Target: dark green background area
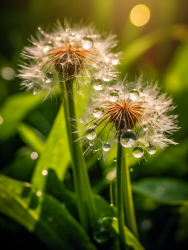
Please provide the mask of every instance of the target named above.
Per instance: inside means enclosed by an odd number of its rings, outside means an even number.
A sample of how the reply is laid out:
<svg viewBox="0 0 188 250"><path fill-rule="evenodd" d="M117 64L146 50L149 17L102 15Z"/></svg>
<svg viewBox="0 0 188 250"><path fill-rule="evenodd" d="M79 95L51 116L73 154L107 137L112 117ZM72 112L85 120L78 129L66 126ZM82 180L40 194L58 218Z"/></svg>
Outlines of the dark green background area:
<svg viewBox="0 0 188 250"><path fill-rule="evenodd" d="M37 160L32 160L30 155L34 148L23 139L16 124L21 121L35 128L42 142L48 135L58 111L60 104L59 98L42 102L42 97L38 99L37 104L31 104L24 91L20 91L20 79L16 78L9 81L3 78L2 71L4 67L11 67L17 73L22 48L29 43L27 39L32 34L36 34L38 25L48 31L53 23L58 19L63 23L65 17L73 23L82 21L84 25L92 23L101 31L111 31L117 35L119 41L118 50L123 51L123 59L120 68L122 79L127 72L129 81L143 73L145 80L158 80L162 91L172 96L177 107L174 112L179 115L179 125L181 129L173 135L174 140L179 143L177 146L171 145L164 151L158 149L156 154L152 156L148 155L140 162L130 159L131 168L133 168L131 175L133 186L136 215L141 242L146 250L163 250L188 249L188 195L186 190L188 179L188 59L188 0L152 0L142 1L134 0L130 1L120 0L9 0L1 3L0 16L0 114L2 117L3 110L14 94L21 93L21 98L25 96L24 105L28 107L23 112L14 105L10 106L6 115L10 126L5 130L0 124L0 172L13 178L26 182L30 182ZM1 244L6 246L6 250L16 246L22 249L47 249L46 245L16 222L0 213L0 234ZM105 177L108 172L114 168L115 164L112 160L115 155L114 151L112 156L108 156L106 162L96 161L97 157L91 161L87 155L86 158L92 185L94 191L103 196L109 203L109 182ZM132 8L138 4L146 4L150 10L151 14L149 22L141 27L134 26L130 21L129 15ZM73 191L72 172L70 167L65 176L65 186ZM168 191L159 197L155 196L156 189L164 185ZM140 182L148 177L150 182ZM13 119L17 114L18 120ZM175 202L178 198L183 201Z"/></svg>

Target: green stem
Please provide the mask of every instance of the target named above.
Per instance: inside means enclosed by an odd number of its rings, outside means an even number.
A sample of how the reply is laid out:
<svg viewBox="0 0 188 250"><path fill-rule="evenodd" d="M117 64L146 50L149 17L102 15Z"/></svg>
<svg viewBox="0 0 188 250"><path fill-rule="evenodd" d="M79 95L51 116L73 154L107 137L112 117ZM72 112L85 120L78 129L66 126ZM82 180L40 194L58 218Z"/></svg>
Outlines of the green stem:
<svg viewBox="0 0 188 250"><path fill-rule="evenodd" d="M122 168L123 194L124 211L125 219L125 223L128 228L134 235L138 240L139 238L136 221L134 207L132 194L130 177L130 173L129 169L127 156L126 151L126 149L124 149L125 155L124 159L122 159Z"/></svg>
<svg viewBox="0 0 188 250"><path fill-rule="evenodd" d="M62 91L67 91L68 95L67 99L64 97L64 108L66 120L67 131L69 135L69 144L71 155L73 166L74 181L75 189L77 196L78 204L78 208L80 220L83 226L87 229L91 226L91 222L93 219L94 223L97 219L97 213L94 201L94 198L92 194L89 178L85 162L83 156L82 149L77 141L78 140L77 127L75 107L73 91L73 81L66 81L65 83L61 83L61 87ZM91 219L89 224L88 220L88 216Z"/></svg>
<svg viewBox="0 0 188 250"><path fill-rule="evenodd" d="M117 152L117 168L116 172L117 190L117 205L118 221L119 233L120 241L122 248L122 249L126 249L126 240L124 230L124 220L123 203L122 185L122 147L120 143L118 143Z"/></svg>

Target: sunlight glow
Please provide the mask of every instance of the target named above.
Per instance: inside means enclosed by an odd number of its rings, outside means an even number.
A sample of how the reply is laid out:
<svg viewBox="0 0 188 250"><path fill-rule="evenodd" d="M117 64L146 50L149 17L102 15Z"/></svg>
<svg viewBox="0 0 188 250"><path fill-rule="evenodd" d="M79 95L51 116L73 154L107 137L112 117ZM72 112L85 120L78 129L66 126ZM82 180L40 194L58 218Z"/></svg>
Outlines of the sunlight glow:
<svg viewBox="0 0 188 250"><path fill-rule="evenodd" d="M134 6L130 13L130 19L133 25L138 26L142 26L144 25L149 21L150 17L150 11L148 7L144 5L141 4Z"/></svg>

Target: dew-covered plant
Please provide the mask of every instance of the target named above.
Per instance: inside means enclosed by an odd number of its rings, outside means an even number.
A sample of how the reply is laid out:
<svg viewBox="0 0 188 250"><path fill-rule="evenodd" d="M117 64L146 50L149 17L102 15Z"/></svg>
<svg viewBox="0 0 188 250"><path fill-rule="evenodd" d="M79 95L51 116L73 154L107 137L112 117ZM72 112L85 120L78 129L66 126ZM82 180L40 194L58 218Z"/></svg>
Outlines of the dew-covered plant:
<svg viewBox="0 0 188 250"><path fill-rule="evenodd" d="M135 218L128 164L127 157L126 148L132 148L132 153L135 158L141 158L146 150L151 156L156 152L156 148L164 149L169 144L178 144L168 137L179 129L177 125L177 115L171 114L175 107L173 104L172 98L160 93L157 83L144 83L142 76L135 83L129 83L125 81L120 81L110 86L107 86L104 90L97 93L91 93L91 102L86 108L85 116L79 120L84 125L85 131L83 138L87 147L86 151L89 150L96 151L103 150L104 161L107 154L110 150L113 143L117 142L117 167L116 171L117 187L117 204L120 239L125 248L126 242L124 232L124 216L126 225L138 239L137 227ZM107 130L105 142L100 137L104 130Z"/></svg>
<svg viewBox="0 0 188 250"><path fill-rule="evenodd" d="M165 94L161 94L159 89L157 83L145 83L141 76L135 83L129 83L124 80L117 82L111 86L107 86L104 90L97 93L93 93L91 96L92 101L86 108L85 116L80 119L80 122L85 125L86 132L84 137L86 143L89 142L90 148L97 147L101 144L104 152L108 152L112 148L113 143L118 142L124 147L128 148L133 147L132 154L137 158L141 158L144 154L144 149L150 154L154 154L157 148L165 149L170 144L178 144L168 137L171 134L179 129L177 125L177 116L171 113L175 108L171 97L169 97ZM105 140L102 142L100 135L104 130L108 130Z"/></svg>
<svg viewBox="0 0 188 250"><path fill-rule="evenodd" d="M63 28L59 21L50 33L46 33L39 26L38 31L37 38L31 37L31 46L25 47L22 53L24 60L20 66L20 72L19 77L23 79L21 86L25 87L29 90L32 90L34 95L39 94L42 90L47 90L46 98L55 92L56 87L60 89L65 116L66 125L73 168L74 176L74 184L77 196L77 200L79 216L82 225L88 230L97 227L97 210L92 193L88 174L82 152L82 147L78 144L74 142L78 140L74 95L74 84L79 85L92 84L93 88L100 90L103 88L103 83L116 79L118 74L117 67L120 57L120 53L113 53L112 50L117 44L115 39L115 35L101 33L97 31L91 26L84 27L77 25L70 26L66 20Z"/></svg>
<svg viewBox="0 0 188 250"><path fill-rule="evenodd" d="M122 53L112 51L117 44L115 35L98 32L93 26L70 25L66 20L63 27L58 21L51 32L46 33L39 27L36 37L31 37L30 46L24 48L18 76L22 79L21 87L32 91L35 96L46 90L46 98L56 92L61 94L70 153L76 197L76 205L78 212L78 220L82 227L81 235L85 237L85 230L98 243L105 242L112 238L117 240L119 249L129 249L135 244L135 250L143 249L139 242L133 202L126 148L132 148L133 157L141 158L146 150L152 156L158 148L164 149L169 144L177 144L169 136L178 129L177 122L177 116L171 113L175 108L171 98L161 93L156 83L145 83L141 77L134 83L119 80L118 69ZM111 217L109 227L104 227L104 217L110 215L100 211L104 205L98 206L97 199L93 194L84 158L83 147L87 150L103 152L104 160L115 142L117 146L117 179L117 212L114 206L109 207ZM75 106L80 104L75 102L74 93L75 89L79 89L87 84L91 86L88 97L89 103L86 107L85 115L79 119L85 131L83 137L79 139ZM91 248L83 243L84 249L96 249L91 240ZM44 169L42 175L48 175L48 170ZM77 228L74 219L70 222ZM37 196L43 196L39 189ZM84 141L84 145L77 142ZM105 138L101 136L105 133Z"/></svg>
<svg viewBox="0 0 188 250"><path fill-rule="evenodd" d="M34 94L39 94L43 89L47 90L47 97L50 93L54 93L54 88L58 87L60 81L76 81L77 84L84 84L88 83L88 78L92 78L92 85L97 89L102 89L102 82L108 82L117 77L117 66L119 63L120 53L112 54L112 49L117 45L116 36L111 34L102 34L96 30L91 25L86 27L77 25L70 26L66 20L63 28L60 22L58 22L50 33L45 33L39 26L36 38L32 36L30 41L31 45L24 48L22 55L24 60L21 64L19 77L23 79L22 86L27 88L27 90L32 90Z"/></svg>

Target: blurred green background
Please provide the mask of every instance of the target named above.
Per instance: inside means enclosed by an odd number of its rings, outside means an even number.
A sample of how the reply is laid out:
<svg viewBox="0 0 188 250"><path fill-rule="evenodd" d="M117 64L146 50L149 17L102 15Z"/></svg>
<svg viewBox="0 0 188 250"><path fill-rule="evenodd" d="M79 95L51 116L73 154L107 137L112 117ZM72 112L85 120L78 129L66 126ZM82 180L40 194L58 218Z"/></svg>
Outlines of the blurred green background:
<svg viewBox="0 0 188 250"><path fill-rule="evenodd" d="M20 80L16 76L21 52L24 46L28 44L27 38L36 33L37 27L41 26L44 30L49 30L49 25L53 23L58 19L63 23L65 18L74 22L82 20L84 25L94 23L98 29L115 33L119 40L118 50L123 51L123 59L120 68L122 79L127 72L128 79L133 80L142 73L147 80L158 80L162 90L172 96L177 107L174 112L179 114L179 125L182 129L173 135L174 140L180 144L176 146L170 146L164 151L160 150L153 156L148 156L140 162L130 159L136 215L141 242L147 250L154 249L188 249L188 117L187 113L188 105L188 0L149 0L141 1L135 0L129 1L117 0L21 0L11 0L1 3L0 16L1 29L0 52L0 172L13 178L29 183L39 157L58 111L60 103L59 98L42 102L43 96L34 97L30 94L25 94L24 90L20 91ZM0 231L1 245L6 244L6 250L16 246L22 249L48 249L45 245L18 223L0 213ZM105 163L92 158L86 157L88 167L94 192L101 194L109 202L109 183L108 173L114 169L115 165L113 159L115 153L108 157ZM147 5L150 13L150 20L144 25L139 27L134 25L130 20L130 13L133 7L139 4ZM64 178L66 186L73 191L72 172L69 167Z"/></svg>

